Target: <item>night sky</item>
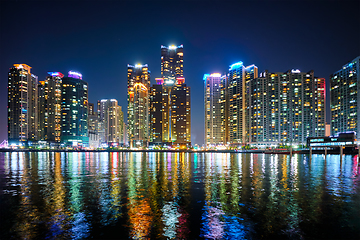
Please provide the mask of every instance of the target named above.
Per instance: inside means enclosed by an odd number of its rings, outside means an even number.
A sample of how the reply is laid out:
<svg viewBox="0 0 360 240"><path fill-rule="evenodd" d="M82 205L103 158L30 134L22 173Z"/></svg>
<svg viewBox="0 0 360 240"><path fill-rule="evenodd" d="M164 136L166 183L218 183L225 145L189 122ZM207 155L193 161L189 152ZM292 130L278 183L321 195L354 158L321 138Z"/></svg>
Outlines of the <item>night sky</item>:
<svg viewBox="0 0 360 240"><path fill-rule="evenodd" d="M6 1L0 0L0 143L7 138L7 74L14 63L25 63L32 67L32 72L42 80L46 77L48 71L58 71L67 75L67 71L74 70L80 72L89 85L89 101L96 104L97 100L105 98L116 98L126 114L127 103L127 64L148 64L151 72L151 81L155 84L155 78L160 76L160 45L184 45L184 74L187 85L191 87L192 144L204 144L203 74L216 72L225 73L231 64L241 60L246 65L255 64L260 71L282 72L292 69L300 69L303 73L314 69L316 77L323 77L329 80L329 75L360 54L360 1L249 1L245 2L231 1L210 2L206 1L131 1L127 2L103 1L48 1ZM328 110L327 121L330 116Z"/></svg>

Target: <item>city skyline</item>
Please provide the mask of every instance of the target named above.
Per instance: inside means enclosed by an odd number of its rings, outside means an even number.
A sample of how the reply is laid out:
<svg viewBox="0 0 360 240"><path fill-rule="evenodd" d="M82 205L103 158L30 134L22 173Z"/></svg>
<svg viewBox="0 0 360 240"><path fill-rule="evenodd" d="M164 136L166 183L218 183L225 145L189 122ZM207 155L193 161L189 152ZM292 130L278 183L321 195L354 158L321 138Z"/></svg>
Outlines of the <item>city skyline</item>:
<svg viewBox="0 0 360 240"><path fill-rule="evenodd" d="M18 4L1 1L1 22L0 93L0 141L7 138L6 98L7 72L16 63L25 63L32 67L32 73L38 76L39 81L44 81L48 71L68 72L73 69L82 73L89 86L89 102L94 103L99 99L112 98L119 100L119 105L126 109L126 65L133 63L148 64L151 72L151 84L155 84L155 77L160 76L160 67L159 46L164 45L184 45L185 58L184 75L187 85L191 87L193 93L191 98L192 118L192 144L204 144L204 117L203 94L194 94L197 90L203 92L203 74L217 72L224 74L230 64L240 61L256 64L260 72L267 70L271 72L280 71L284 72L290 69L299 69L303 72L314 70L317 77L327 79L327 97L329 93L329 76L340 69L343 65L360 55L360 46L356 44L360 40L359 28L360 24L356 17L356 7L349 8L348 4L337 2L327 3L323 10L320 3L311 4L299 3L261 3L258 7L258 13L253 16L246 12L243 16L222 18L223 12L214 18L197 16L198 10L202 7L205 13L217 13L218 7L231 12L234 6L242 5L247 10L257 5L249 2L232 4L216 3L208 6L198 3L191 5L185 4L177 6L187 17L183 21L175 20L160 23L158 15L146 24L146 33L152 33L153 37L135 37L142 36L140 22L151 15L144 12L145 7L141 7L143 15L133 23L126 24L121 21L131 14L133 10L121 17L113 19L108 17L98 23L92 22L90 13L97 13L98 19L105 14L101 10L111 11L111 5L115 9L131 9L131 3L123 4L111 2L107 4L92 3L85 7L75 2L69 10L65 4L54 3L41 6L37 2ZM30 28L23 31L33 37L26 40L8 34L24 21L24 13L33 9L31 14L34 18L28 19ZM42 22L41 13L48 11L53 7L73 14L72 21L64 19L49 19L48 23ZM230 34L232 28L241 26L234 23L234 19L245 20L248 16L255 30L250 32ZM300 24L290 13L294 10L315 16L311 19L305 19ZM165 7L155 3L150 6L156 13L175 6L174 2ZM273 14L282 12L283 16L274 18L265 23L269 10L274 10ZM11 18L11 10L16 6L18 18ZM155 26L169 26L165 32ZM327 119L329 123L329 97L327 103ZM229 34L224 37L221 33L223 27ZM111 31L115 25L123 31ZM332 12L337 12L337 19L332 18ZM340 27L345 34L335 33ZM133 37L126 30L138 34ZM280 33L284 38L278 37L275 33ZM82 14L76 11L82 8ZM95 7L101 7L98 12ZM349 26L348 21L354 25ZM124 41L123 36L128 36ZM84 22L90 20L89 24ZM206 35L211 33L211 37Z"/></svg>

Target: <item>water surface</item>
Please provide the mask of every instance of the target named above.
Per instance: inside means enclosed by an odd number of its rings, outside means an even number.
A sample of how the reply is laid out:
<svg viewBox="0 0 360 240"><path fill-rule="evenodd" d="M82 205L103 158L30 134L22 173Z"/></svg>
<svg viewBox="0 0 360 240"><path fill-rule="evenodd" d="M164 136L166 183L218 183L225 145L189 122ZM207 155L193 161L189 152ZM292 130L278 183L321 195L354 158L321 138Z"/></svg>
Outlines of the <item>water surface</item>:
<svg viewBox="0 0 360 240"><path fill-rule="evenodd" d="M341 159L338 155L313 155L311 159L306 155L286 155L219 153L88 153L21 153L0 153L0 239L84 239L88 238L103 239L111 238L124 239L297 239L360 239L360 167L356 156L346 155Z"/></svg>

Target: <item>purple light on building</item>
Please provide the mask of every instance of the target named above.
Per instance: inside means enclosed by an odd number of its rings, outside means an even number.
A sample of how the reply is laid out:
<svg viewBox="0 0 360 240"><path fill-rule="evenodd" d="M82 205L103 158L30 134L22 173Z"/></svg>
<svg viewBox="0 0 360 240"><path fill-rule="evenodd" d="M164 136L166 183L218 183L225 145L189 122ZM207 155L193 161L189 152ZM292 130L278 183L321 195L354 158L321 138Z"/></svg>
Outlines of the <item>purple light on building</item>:
<svg viewBox="0 0 360 240"><path fill-rule="evenodd" d="M78 79L82 79L82 74L79 73L74 71L69 71L68 73L68 77L70 77Z"/></svg>

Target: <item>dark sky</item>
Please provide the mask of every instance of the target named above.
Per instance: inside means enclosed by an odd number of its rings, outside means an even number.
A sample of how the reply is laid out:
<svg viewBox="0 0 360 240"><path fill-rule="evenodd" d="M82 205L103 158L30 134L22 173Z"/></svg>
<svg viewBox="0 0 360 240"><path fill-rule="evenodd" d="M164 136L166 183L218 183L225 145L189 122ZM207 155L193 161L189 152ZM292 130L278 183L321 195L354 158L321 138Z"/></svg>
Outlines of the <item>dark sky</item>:
<svg viewBox="0 0 360 240"><path fill-rule="evenodd" d="M296 68L304 72L314 70L316 76L328 79L330 74L338 70L349 61L360 55L360 1L215 1L100 1L0 1L0 143L7 138L7 73L14 63L24 63L32 66L32 73L39 76L39 80L44 80L48 71L59 71L65 74L72 69L83 73L83 79L89 83L89 100L94 103L103 98L116 98L126 113L127 64L147 63L151 72L151 81L160 76L160 45L184 44L184 73L187 83L191 88L192 128L192 143L202 144L204 140L203 74L216 72L225 73L231 63L242 61L245 65L256 64L261 72L266 69L272 72L284 71Z"/></svg>

